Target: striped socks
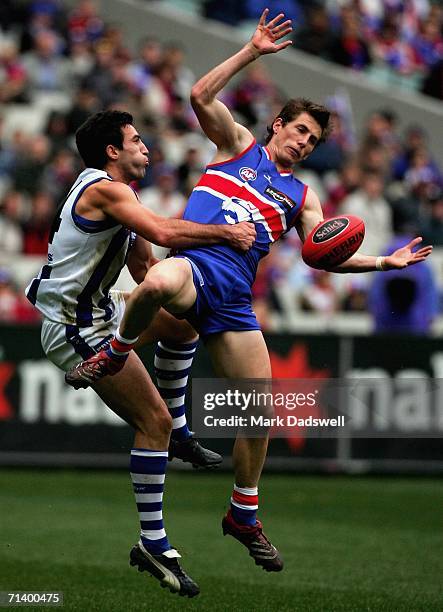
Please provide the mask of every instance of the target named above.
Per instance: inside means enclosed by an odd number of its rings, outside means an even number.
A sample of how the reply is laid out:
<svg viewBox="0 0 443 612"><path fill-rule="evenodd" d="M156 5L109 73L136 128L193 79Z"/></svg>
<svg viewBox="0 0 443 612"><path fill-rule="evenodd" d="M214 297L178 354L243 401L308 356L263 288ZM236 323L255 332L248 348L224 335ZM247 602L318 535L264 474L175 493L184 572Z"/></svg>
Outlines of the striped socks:
<svg viewBox="0 0 443 612"><path fill-rule="evenodd" d="M154 362L158 388L161 396L167 405L173 420L173 426L171 437L177 441L183 441L191 437L192 433L189 429L187 424L185 412L185 397L188 378L198 341L187 343L179 343L160 341L157 345Z"/></svg>
<svg viewBox="0 0 443 612"><path fill-rule="evenodd" d="M114 337L110 342L109 348L106 351L109 357L116 360L126 360L130 352L134 347L138 339L138 337L134 339L127 339L121 336L119 328Z"/></svg>
<svg viewBox="0 0 443 612"><path fill-rule="evenodd" d="M239 487L235 484L231 499L231 514L236 523L244 525L256 525L256 516L258 508L258 487L250 488Z"/></svg>
<svg viewBox="0 0 443 612"><path fill-rule="evenodd" d="M141 528L140 539L144 547L151 553L157 555L171 549L163 524L162 505L165 475L168 455L168 451L156 451L145 449L135 449L131 449L130 469Z"/></svg>

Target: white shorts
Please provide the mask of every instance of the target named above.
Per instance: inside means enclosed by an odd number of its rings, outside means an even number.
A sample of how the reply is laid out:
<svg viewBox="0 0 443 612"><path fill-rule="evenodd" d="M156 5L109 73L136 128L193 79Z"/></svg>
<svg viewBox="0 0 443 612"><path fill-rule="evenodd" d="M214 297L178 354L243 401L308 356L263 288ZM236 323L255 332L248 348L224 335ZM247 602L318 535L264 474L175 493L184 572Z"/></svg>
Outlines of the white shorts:
<svg viewBox="0 0 443 612"><path fill-rule="evenodd" d="M96 353L112 339L124 314L125 306L125 291L111 290L110 295L115 308L110 321L101 321L92 327L80 328L44 319L41 332L41 339L42 347L48 359L61 369L66 371L76 364Z"/></svg>

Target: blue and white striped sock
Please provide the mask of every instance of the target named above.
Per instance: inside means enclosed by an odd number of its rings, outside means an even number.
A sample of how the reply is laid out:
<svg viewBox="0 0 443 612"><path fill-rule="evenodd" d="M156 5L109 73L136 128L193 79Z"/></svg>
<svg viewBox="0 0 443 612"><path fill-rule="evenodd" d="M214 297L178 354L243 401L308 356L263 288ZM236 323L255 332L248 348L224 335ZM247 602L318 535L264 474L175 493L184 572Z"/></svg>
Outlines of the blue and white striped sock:
<svg viewBox="0 0 443 612"><path fill-rule="evenodd" d="M167 405L173 420L173 427L171 436L174 440L183 441L187 439L192 435L187 424L185 412L185 396L188 377L198 342L198 340L190 343L176 343L169 341L166 342L162 341L158 342L154 358L155 373L160 394Z"/></svg>
<svg viewBox="0 0 443 612"><path fill-rule="evenodd" d="M162 505L165 475L168 455L168 451L157 451L133 448L131 452L130 469L141 528L140 538L144 547L153 554L160 554L171 548L163 524Z"/></svg>

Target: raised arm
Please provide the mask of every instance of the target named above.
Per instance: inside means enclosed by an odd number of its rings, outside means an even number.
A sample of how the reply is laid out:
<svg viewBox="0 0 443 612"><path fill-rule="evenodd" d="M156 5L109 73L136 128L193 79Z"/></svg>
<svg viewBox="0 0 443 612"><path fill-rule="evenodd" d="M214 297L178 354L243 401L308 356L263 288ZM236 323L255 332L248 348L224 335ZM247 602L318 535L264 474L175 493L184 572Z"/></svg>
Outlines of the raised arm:
<svg viewBox="0 0 443 612"><path fill-rule="evenodd" d="M142 206L129 186L122 183L102 181L87 189L81 198L83 206L95 215L99 214L111 217L124 226L131 229L147 240L161 246L169 248L181 248L222 243L228 243L234 248L244 251L249 250L255 240L256 234L254 224L244 222L233 225L210 225L175 219L166 219L153 213Z"/></svg>
<svg viewBox="0 0 443 612"><path fill-rule="evenodd" d="M269 9L265 9L261 17L256 30L251 39L241 50L214 68L197 82L192 89L191 96L191 102L200 124L207 137L216 144L218 149L215 161L222 161L243 151L253 140L253 136L250 131L243 126L235 122L231 113L228 109L216 96L236 73L260 56L271 53L275 53L289 46L292 41L286 41L277 45L278 41L292 30L290 20L282 21L284 15L280 14L266 24Z"/></svg>
<svg viewBox="0 0 443 612"><path fill-rule="evenodd" d="M386 271L394 269L401 269L420 262L426 259L432 251L432 246L426 246L414 251L412 250L419 245L422 240L422 237L417 237L406 245L390 255L381 257L356 253L341 265L331 269L328 271L339 273L360 273L377 271ZM324 220L320 202L318 197L312 189L308 188L305 204L299 216L294 224L300 237L303 242L311 231L320 223Z"/></svg>

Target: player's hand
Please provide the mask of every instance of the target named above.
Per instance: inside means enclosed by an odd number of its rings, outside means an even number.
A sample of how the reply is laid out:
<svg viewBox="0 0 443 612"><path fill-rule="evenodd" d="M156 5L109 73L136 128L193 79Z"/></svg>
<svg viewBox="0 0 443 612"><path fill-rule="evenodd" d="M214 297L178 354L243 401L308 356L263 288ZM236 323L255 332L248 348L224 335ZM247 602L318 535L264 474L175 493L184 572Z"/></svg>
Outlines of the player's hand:
<svg viewBox="0 0 443 612"><path fill-rule="evenodd" d="M258 26L249 43L254 54L265 55L263 54L275 53L291 45L292 41L287 41L277 44L277 41L284 37L292 31L291 20L289 19L283 22L284 15L282 12L266 24L266 19L269 13L269 9L267 7L262 14Z"/></svg>
<svg viewBox="0 0 443 612"><path fill-rule="evenodd" d="M237 224L226 226L229 231L228 242L233 248L246 252L251 248L256 238L256 232L254 224L248 221L244 221Z"/></svg>
<svg viewBox="0 0 443 612"><path fill-rule="evenodd" d="M385 257L384 267L388 270L393 269L401 269L415 264L425 260L431 253L433 248L432 246L425 246L414 252L413 251L414 248L421 243L422 239L421 237L417 237L407 244L390 255Z"/></svg>

